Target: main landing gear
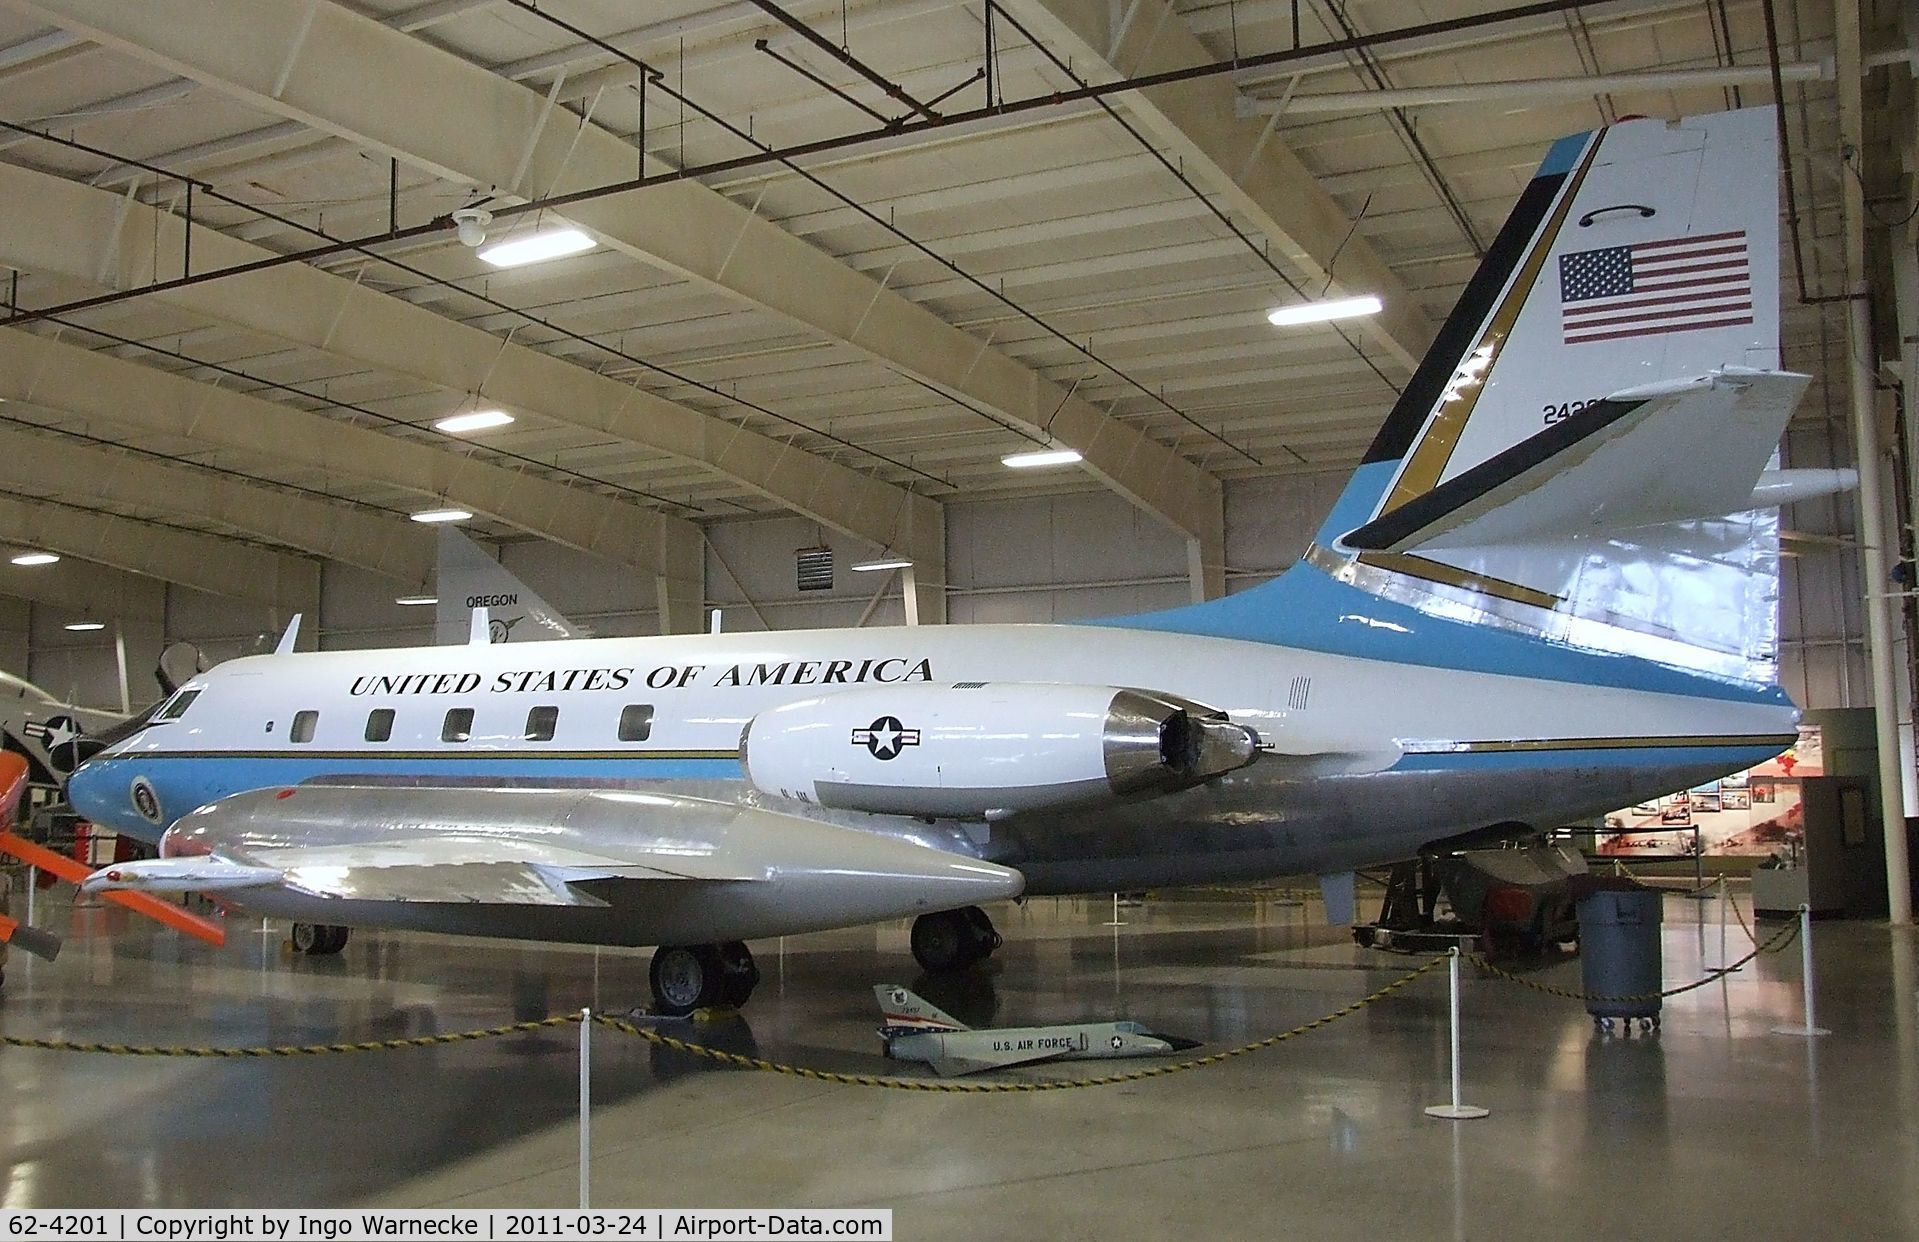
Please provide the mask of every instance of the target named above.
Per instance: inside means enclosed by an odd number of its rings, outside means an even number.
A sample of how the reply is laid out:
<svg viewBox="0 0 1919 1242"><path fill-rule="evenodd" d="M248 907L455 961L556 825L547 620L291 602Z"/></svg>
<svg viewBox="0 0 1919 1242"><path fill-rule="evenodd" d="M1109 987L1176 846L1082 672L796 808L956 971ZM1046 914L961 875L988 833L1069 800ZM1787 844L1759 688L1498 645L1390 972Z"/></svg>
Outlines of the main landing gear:
<svg viewBox="0 0 1919 1242"><path fill-rule="evenodd" d="M975 905L964 908L918 916L912 928L910 938L913 955L924 971L935 974L963 970L990 955L1004 943L984 911Z"/></svg>
<svg viewBox="0 0 1919 1242"><path fill-rule="evenodd" d="M291 930L291 941L294 952L312 956L330 956L339 954L347 944L350 930L345 926L302 923L294 923Z"/></svg>
<svg viewBox="0 0 1919 1242"><path fill-rule="evenodd" d="M650 976L655 1013L664 1016L683 1016L697 1009L721 1006L737 1007L745 1004L761 977L747 945L738 941L696 946L660 946L651 961Z"/></svg>

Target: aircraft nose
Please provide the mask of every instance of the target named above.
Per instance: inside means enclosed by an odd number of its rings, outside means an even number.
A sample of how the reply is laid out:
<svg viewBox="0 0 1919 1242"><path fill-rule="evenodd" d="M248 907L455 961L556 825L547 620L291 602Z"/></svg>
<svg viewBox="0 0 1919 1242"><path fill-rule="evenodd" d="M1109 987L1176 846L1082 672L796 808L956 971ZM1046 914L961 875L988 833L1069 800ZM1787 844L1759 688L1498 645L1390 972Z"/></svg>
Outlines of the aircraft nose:
<svg viewBox="0 0 1919 1242"><path fill-rule="evenodd" d="M95 758L82 763L68 778L66 789L68 801L83 818L102 824L112 824L118 817L109 803L107 788L109 781L108 770L112 765L110 760L102 760Z"/></svg>

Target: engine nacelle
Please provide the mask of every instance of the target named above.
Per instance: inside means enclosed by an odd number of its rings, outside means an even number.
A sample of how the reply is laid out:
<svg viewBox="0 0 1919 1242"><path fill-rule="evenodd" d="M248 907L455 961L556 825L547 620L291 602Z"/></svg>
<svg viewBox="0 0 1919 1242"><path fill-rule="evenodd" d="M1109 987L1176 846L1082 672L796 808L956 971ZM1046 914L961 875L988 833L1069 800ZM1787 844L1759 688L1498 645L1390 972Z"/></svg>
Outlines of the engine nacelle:
<svg viewBox="0 0 1919 1242"><path fill-rule="evenodd" d="M749 723L742 737L742 758L749 780L763 792L829 807L925 817L995 819L1018 812L1129 799L1185 789L1246 765L1258 754L1258 735L1219 712L1175 697L1107 686L1007 682L868 687L792 703L761 713Z"/></svg>

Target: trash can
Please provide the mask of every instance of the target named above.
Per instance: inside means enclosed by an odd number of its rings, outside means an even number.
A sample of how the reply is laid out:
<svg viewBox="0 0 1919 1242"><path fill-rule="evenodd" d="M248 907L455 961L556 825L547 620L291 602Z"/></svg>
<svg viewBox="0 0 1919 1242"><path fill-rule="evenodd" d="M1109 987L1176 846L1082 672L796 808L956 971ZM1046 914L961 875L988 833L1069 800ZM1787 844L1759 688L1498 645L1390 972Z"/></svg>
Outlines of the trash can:
<svg viewBox="0 0 1919 1242"><path fill-rule="evenodd" d="M1634 998L1630 999L1587 999L1586 1008L1603 1029L1610 1029L1613 1019L1642 1020L1647 1027L1656 1027L1662 1004L1659 994L1663 985L1661 932L1662 898L1660 891L1636 885L1612 883L1595 886L1577 900L1583 989L1589 998Z"/></svg>

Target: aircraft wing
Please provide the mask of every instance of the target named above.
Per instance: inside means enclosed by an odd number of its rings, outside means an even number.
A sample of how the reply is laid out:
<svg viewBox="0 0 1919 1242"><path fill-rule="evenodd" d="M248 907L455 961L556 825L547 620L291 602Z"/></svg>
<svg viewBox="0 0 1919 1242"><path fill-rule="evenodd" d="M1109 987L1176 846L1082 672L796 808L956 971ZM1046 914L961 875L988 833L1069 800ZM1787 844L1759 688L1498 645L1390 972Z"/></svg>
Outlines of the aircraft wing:
<svg viewBox="0 0 1919 1242"><path fill-rule="evenodd" d="M1678 521L1718 517L1851 486L1847 471L1769 471L1767 467L1809 377L1793 373L1727 369L1695 380L1624 391L1592 403L1341 537L1340 543L1361 551L1389 552L1547 542Z"/></svg>
<svg viewBox="0 0 1919 1242"><path fill-rule="evenodd" d="M252 791L215 802L182 818L167 837L168 858L103 867L88 883L93 890L228 891L244 904L248 890L282 889L309 896L373 902L601 907L606 890L580 887L596 881L771 890L748 904L773 900L792 908L864 921L1018 895L1024 884L1018 872L903 838L845 827L759 806L666 793L610 789L328 784Z"/></svg>

